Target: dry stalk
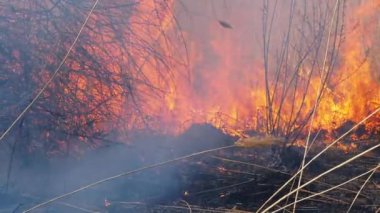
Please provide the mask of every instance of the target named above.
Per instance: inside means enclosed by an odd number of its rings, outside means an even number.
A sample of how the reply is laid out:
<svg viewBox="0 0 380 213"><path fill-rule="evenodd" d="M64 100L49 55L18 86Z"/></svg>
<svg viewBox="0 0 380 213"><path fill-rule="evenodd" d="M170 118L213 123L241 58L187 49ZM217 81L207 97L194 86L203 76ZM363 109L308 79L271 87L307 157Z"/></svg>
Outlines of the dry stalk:
<svg viewBox="0 0 380 213"><path fill-rule="evenodd" d="M298 203L311 198L328 192L338 188L357 179L366 175L370 173L378 168L378 166L370 170L352 178L342 183L330 188L314 194L307 197L303 198L299 200L297 200L297 204ZM294 203L292 203L282 207L281 208L274 211L272 212L274 213L286 208L292 205L294 205Z"/></svg>
<svg viewBox="0 0 380 213"><path fill-rule="evenodd" d="M63 202L58 202L58 204L65 206L67 206L71 208L85 212L92 213L100 213L100 211L96 211L92 210L77 206L78 205L75 205Z"/></svg>
<svg viewBox="0 0 380 213"><path fill-rule="evenodd" d="M252 163L245 162L237 160L230 159L216 156L211 156L212 158L221 160L222 161L228 162L241 164L255 167L269 171L286 175L291 176L291 174L283 171L271 168L256 164ZM358 193L356 191L346 188L341 187L339 190L354 194ZM314 181L317 183L325 186L332 187L333 187L333 185L320 181ZM362 194L360 195L366 198L369 199L369 196L364 194ZM292 187L289 189L292 190L294 181L294 178L293 180ZM244 174L249 174L251 173L244 172ZM305 178L305 180L310 180L309 178ZM235 171L229 170L227 170L233 172ZM380 190L380 185L379 188Z"/></svg>
<svg viewBox="0 0 380 213"><path fill-rule="evenodd" d="M189 211L189 213L192 213L192 210L190 205L187 201L183 200L180 201L186 204L185 205L188 207Z"/></svg>
<svg viewBox="0 0 380 213"><path fill-rule="evenodd" d="M209 189L193 193L190 194L190 196L192 196L206 193L218 191L227 189L232 188L246 184L253 182L256 179L249 179L249 180L242 182L238 182L240 183L233 184L226 186L219 187L217 188Z"/></svg>
<svg viewBox="0 0 380 213"><path fill-rule="evenodd" d="M345 201L336 199L336 198L331 197L326 195L321 194L317 196L324 198L328 200L334 201L334 202L348 205L349 203ZM309 191L309 190L302 189L299 191L301 191L311 194L316 194L316 192ZM325 200L324 202L326 202Z"/></svg>
<svg viewBox="0 0 380 213"><path fill-rule="evenodd" d="M328 52L330 44L330 38L332 30L335 17L339 3L339 0L336 0L333 13L331 20L328 34L327 41L326 49L324 58L322 68L321 80L318 91L314 107L313 106L312 114L309 127L308 134L306 141L303 158L302 161L299 176L297 190L300 186L302 181L303 176L303 172L306 158L308 149L309 149L309 144L312 130L312 126L317 109L321 100L322 95L326 80L327 79L329 75L328 71L325 71L326 67L327 61ZM293 208L293 213L294 213L296 209L296 205L298 197L298 189L296 192L294 205ZM322 79L325 78L325 80Z"/></svg>
<svg viewBox="0 0 380 213"><path fill-rule="evenodd" d="M237 147L250 148L265 147L273 145L277 145L282 144L286 142L286 140L285 138L268 135L269 136L264 136L262 137L258 136L254 136L247 138L242 138L236 141L235 144Z"/></svg>
<svg viewBox="0 0 380 213"><path fill-rule="evenodd" d="M352 157L347 160L328 170L313 178L309 181L302 185L301 186L280 198L271 205L265 209L264 208L263 212L267 212L277 204L289 196L296 192L296 190L302 189L303 188L322 177L349 163L371 151L376 149L380 147L380 144L378 144L374 146ZM372 171L371 169L370 172Z"/></svg>
<svg viewBox="0 0 380 213"><path fill-rule="evenodd" d="M370 118L379 112L380 112L380 107L379 107L355 125L349 130L343 134L338 138L327 146L317 154L308 162L305 164L304 169L307 167L315 160L319 157L330 148L333 146L342 139L362 124L364 123ZM299 174L301 170L298 170L295 174L278 189L271 197L267 199L267 201L262 204L262 205L258 210L258 212L264 208L266 204L270 201L281 191ZM371 151L365 151L365 153L369 153Z"/></svg>
<svg viewBox="0 0 380 213"><path fill-rule="evenodd" d="M361 192L365 186L369 181L375 173L380 166L380 164L378 164L377 167L374 168L372 172L368 177L364 183L362 185L355 196L350 206L347 211L347 213L349 213L354 204Z"/></svg>

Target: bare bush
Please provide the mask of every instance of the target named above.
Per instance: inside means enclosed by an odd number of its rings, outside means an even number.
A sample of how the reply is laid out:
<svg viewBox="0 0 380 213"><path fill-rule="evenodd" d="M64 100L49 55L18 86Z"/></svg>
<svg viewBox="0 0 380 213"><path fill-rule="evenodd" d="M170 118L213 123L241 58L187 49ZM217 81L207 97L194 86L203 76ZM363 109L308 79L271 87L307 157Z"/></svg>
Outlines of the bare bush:
<svg viewBox="0 0 380 213"><path fill-rule="evenodd" d="M20 149L24 152L43 149L46 154L71 150L83 145L95 145L106 142L106 136L122 130L128 130L148 125L140 111L145 97L160 97L166 91L161 91L154 87L151 78L146 77L148 71L163 83L170 81L170 67L174 60L165 54L166 46L161 41L166 39L169 45L171 39L178 39L164 33L165 22L174 22L171 12L170 2L164 1L103 1L96 8L73 50L67 59L59 74L23 119L18 126L23 131ZM52 0L36 1L13 1L0 4L0 58L1 62L0 85L1 100L0 105L2 110L0 127L4 131L36 93L33 93L44 84L63 59L66 52L72 43L88 12L94 4L90 1Z"/></svg>

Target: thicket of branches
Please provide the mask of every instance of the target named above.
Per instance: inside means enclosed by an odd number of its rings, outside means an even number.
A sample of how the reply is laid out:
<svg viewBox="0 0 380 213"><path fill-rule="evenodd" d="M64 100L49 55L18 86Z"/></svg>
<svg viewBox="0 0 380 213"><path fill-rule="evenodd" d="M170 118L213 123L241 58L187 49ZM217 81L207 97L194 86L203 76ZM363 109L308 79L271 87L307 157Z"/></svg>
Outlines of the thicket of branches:
<svg viewBox="0 0 380 213"><path fill-rule="evenodd" d="M262 32L266 97L266 123L265 128L268 133L276 135L285 135L291 138L295 138L305 130L305 126L310 123L314 109L318 108L318 103L321 99L327 87L337 62L339 49L344 37L344 9L345 5L344 1L340 1L336 6L333 2L321 4L317 2L295 1L289 1L287 12L287 19L281 19L278 15L280 10L284 10L283 5L278 1L271 1L263 0ZM274 29L279 22L282 27L283 31L279 34L278 29ZM311 85L317 79L321 82ZM305 100L316 100L311 103ZM314 87L320 85L319 89Z"/></svg>
<svg viewBox="0 0 380 213"><path fill-rule="evenodd" d="M152 67L151 71L162 82L169 81L170 64L174 60L160 50L167 48L157 41L170 38L164 33L161 21L163 16L170 11L167 1L153 1L154 7L140 7L145 1L115 1L103 1L97 6L57 77L30 110L20 121L5 141L15 143L18 151L25 153L37 150L48 154L58 151L74 149L82 144L91 145L106 141L104 136L112 134L116 130L133 129L133 125L139 126L146 125L145 118L139 110L145 96L160 96L164 92L155 88L142 67L146 65ZM37 0L27 1L17 0L0 3L0 95L0 132L3 132L30 101L59 65L71 45L93 4L93 1L57 0Z"/></svg>

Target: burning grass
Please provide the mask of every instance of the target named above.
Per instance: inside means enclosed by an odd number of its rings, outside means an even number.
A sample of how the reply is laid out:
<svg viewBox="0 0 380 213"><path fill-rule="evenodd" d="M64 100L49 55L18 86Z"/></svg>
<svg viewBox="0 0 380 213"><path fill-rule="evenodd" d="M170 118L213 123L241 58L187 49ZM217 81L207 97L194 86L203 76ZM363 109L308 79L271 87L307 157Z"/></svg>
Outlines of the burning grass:
<svg viewBox="0 0 380 213"><path fill-rule="evenodd" d="M64 0L56 2L16 1L0 5L0 10L6 15L0 19L0 28L8 32L0 37L0 58L4 72L0 74L0 88L3 95L0 104L5 111L0 112L0 127L4 129L0 142L14 141L10 148L11 159L7 167L4 200L0 207L23 201L12 208L26 212L41 208L69 211L69 208L87 212L111 211L243 212L247 211L268 212L304 210L327 211L371 211L378 210L379 124L379 91L377 55L380 4L374 0L348 2L339 0L325 3L290 1L264 1L260 4L250 1L229 4L222 20L219 16L223 9L211 4L211 9L192 1L177 2L161 0L131 1L126 4L120 1L79 3ZM76 164L86 160L85 150L113 149L103 163L102 157L107 151L97 153L85 164L72 169L69 162ZM27 183L22 179L23 169L11 170L14 164L32 169L42 180L30 179ZM194 27L183 10L190 14L198 11L202 14L212 13L214 17L193 16L198 20ZM263 41L260 48L247 45L257 38ZM44 184L51 187L35 191L36 186L43 188ZM36 93L24 93L37 88ZM15 84L16 79L20 79L22 84ZM38 174L38 169L49 172ZM243 32L256 32L252 36ZM75 171L70 174L61 171Z"/></svg>

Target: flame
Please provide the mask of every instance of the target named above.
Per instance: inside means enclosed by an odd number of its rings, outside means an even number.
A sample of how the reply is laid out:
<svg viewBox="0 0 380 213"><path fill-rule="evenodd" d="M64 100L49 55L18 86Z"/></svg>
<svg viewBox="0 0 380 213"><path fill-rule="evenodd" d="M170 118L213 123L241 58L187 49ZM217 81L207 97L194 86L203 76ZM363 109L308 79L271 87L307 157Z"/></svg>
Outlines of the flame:
<svg viewBox="0 0 380 213"><path fill-rule="evenodd" d="M70 77L72 85L67 87L78 86L77 98L81 100L87 98L79 91L89 89L95 97L116 96L109 102L110 110L118 115L128 117L128 122L122 127L128 129L145 128L147 124L152 129L166 133L179 134L194 123L209 123L229 134L246 137L246 132L251 130L265 132L267 103L264 75L264 67L261 55L262 50L259 44L251 38L244 37L239 29L249 30L241 24L233 25L234 21L240 23L238 19L250 20L248 15L253 11L235 6L236 11L232 11L231 22L233 27L226 29L212 21L200 25L208 25L205 32L192 32L198 29L178 29L174 17L177 6L173 1L144 0L139 3L129 21L132 30L139 38L129 50L129 56L125 56L124 60L130 62L132 57L139 68L134 74L135 81L144 82L133 85L138 96L139 111L132 111L125 105L127 98L123 97L123 88L116 86L99 91L103 84L94 79L81 77L73 72ZM379 23L380 1L368 0L360 4L348 6L345 18L345 39L339 51L339 57L331 79L327 84L317 111L312 127L316 130L320 128L331 131L348 121L358 122L372 111L380 106L380 93L379 66L375 57L380 54ZM302 102L304 90L295 91L293 95L286 96L279 119L285 132L302 127L302 122L309 116L315 101L321 79L320 75L312 74L310 87ZM151 56L152 52L141 53L138 46L147 43L158 48L159 56L168 60L164 66L156 57ZM299 67L298 78L300 88L304 88L312 69L309 65ZM188 63L185 67L177 61L183 60L185 50L180 50L181 43L174 39L182 36L187 45ZM117 76L121 76L117 62L104 65ZM105 33L104 35L92 35L94 41L112 39L113 35ZM124 50L117 47L110 47L117 56ZM278 111L280 107L276 99L273 110ZM133 40L134 35L126 32L125 37L132 37L129 41ZM92 49L94 54L101 55L101 50ZM291 129L286 130L286 125L295 122ZM295 121L296 111L302 105L297 119ZM76 70L78 66L73 63L72 68ZM280 83L278 90L285 86ZM289 58L290 63L296 59ZM121 81L123 77L116 77ZM208 42L204 44L199 41Z"/></svg>
<svg viewBox="0 0 380 213"><path fill-rule="evenodd" d="M260 52L260 47L243 43L240 33L236 33L232 30L227 31L211 21L209 31L204 33L209 37L210 49L206 50L197 43L198 39L190 37L191 32L185 32L190 45L190 82L185 80L183 71L177 69L172 81L166 85L155 84L166 92L163 103L155 102L156 108L149 112L151 117L159 117L163 125L159 127L161 131L168 131L174 133L179 133L194 123L207 122L232 135L242 136L244 132L250 130L265 131L265 119L266 101L263 64L261 59L256 57L246 58L253 52ZM379 67L374 65L376 60L371 58L375 57L375 53L371 56L368 51L374 44L379 35L378 24L379 1L369 1L349 8L345 22L346 28L345 40L340 49L338 63L335 68L332 78L327 85L313 123L313 129L323 128L330 131L349 121L358 122L372 111L379 107L380 93L380 83L376 78L379 74ZM299 115L298 123L306 119L315 103L315 99L321 80L319 75L313 75L311 79L311 86L305 98L304 105ZM294 99L288 98L283 105L281 117L285 124L294 119L294 107L302 104L302 98L303 90L295 93ZM305 81L310 72L310 67L305 66L300 69L299 75L301 80ZM301 124L297 124L292 128L297 128ZM241 7L239 12L244 13ZM152 79L156 79L153 74ZM279 106L275 106L275 111Z"/></svg>

